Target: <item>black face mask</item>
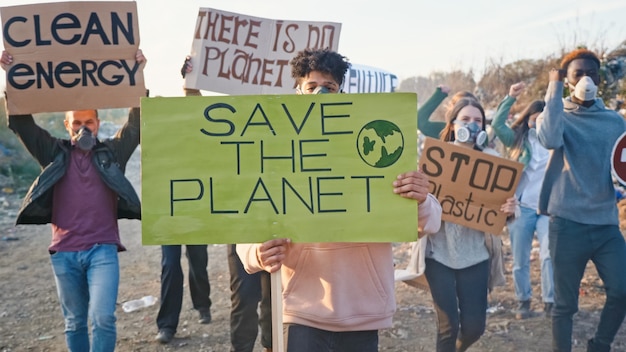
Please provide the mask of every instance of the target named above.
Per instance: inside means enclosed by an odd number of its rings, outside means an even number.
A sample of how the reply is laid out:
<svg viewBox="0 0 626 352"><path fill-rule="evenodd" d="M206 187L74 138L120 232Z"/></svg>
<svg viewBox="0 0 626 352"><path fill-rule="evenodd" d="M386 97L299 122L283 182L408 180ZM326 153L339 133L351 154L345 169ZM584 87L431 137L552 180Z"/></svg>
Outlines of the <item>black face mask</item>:
<svg viewBox="0 0 626 352"><path fill-rule="evenodd" d="M326 94L330 93L330 91L327 87L323 86L317 86L313 92L311 93L314 94Z"/></svg>
<svg viewBox="0 0 626 352"><path fill-rule="evenodd" d="M75 141L75 145L80 149L84 151L89 151L95 146L96 142L96 137L92 133L90 129L83 125L76 133Z"/></svg>

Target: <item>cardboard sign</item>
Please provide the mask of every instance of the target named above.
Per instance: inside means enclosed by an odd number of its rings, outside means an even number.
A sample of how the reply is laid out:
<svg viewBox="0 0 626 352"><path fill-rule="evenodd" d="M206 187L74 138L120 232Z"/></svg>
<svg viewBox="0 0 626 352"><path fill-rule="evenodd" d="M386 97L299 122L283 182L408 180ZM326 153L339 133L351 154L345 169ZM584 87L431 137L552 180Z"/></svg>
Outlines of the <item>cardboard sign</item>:
<svg viewBox="0 0 626 352"><path fill-rule="evenodd" d="M394 92L398 85L398 79L397 75L384 70L368 66L355 64L351 64L351 68L346 73L344 80L343 91L346 93L371 93Z"/></svg>
<svg viewBox="0 0 626 352"><path fill-rule="evenodd" d="M436 196L442 207L442 220L462 225L492 234L500 234L506 223L506 215L500 211L501 205L505 203L507 199L513 196L522 174L523 164L468 148L444 142L431 138L426 138L419 164L421 170L429 176L430 187L429 192Z"/></svg>
<svg viewBox="0 0 626 352"><path fill-rule="evenodd" d="M255 17L208 8L200 8L197 19L190 56L194 70L186 76L185 87L229 94L291 94L295 92L289 62L299 51L306 49L329 48L336 51L338 46L341 24L329 22L314 22L279 20Z"/></svg>
<svg viewBox="0 0 626 352"><path fill-rule="evenodd" d="M145 96L143 66L136 63L135 56L139 46L139 30L135 2L76 2L51 3L6 7L1 8L4 49L14 57L14 63L9 66L6 73L7 105L10 114L26 114L85 109L139 107L140 97Z"/></svg>
<svg viewBox="0 0 626 352"><path fill-rule="evenodd" d="M247 96L144 98L141 103L142 115L142 244L190 244L263 242L275 237L289 237L295 242L375 242L414 241L417 237L417 201L394 195L392 183L400 173L416 169L416 95L412 93L374 94L269 95Z"/></svg>

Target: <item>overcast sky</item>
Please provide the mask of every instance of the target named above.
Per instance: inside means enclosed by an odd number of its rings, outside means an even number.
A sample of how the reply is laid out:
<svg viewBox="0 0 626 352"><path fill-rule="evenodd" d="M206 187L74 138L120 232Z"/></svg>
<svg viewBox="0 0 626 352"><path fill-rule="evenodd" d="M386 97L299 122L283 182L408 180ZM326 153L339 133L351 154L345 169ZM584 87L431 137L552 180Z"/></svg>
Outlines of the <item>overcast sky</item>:
<svg viewBox="0 0 626 352"><path fill-rule="evenodd" d="M140 46L148 59L145 74L146 85L151 91L151 95L182 96L182 80L179 72L184 58L190 51L197 12L201 6L253 16L275 19L340 22L342 26L338 51L355 63L379 68L397 74L400 80L417 75L425 76L434 71L466 70L473 69L478 75L489 60L505 63L524 58L538 58L558 52L561 47L584 42L611 49L626 40L626 0L571 1L557 0L529 0L514 2L487 0L463 1L441 0L385 0L374 6L369 2L350 0L287 1L281 0L137 0L141 42ZM53 1L2 0L1 6L21 5Z"/></svg>

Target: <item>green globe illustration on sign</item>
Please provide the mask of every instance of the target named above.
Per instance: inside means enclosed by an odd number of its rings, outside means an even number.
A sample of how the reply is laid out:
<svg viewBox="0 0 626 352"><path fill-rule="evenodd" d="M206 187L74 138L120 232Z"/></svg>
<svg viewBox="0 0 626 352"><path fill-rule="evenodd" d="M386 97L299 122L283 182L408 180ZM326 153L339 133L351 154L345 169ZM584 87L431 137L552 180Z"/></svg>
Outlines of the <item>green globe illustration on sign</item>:
<svg viewBox="0 0 626 352"><path fill-rule="evenodd" d="M362 160L367 164L373 167L380 168L388 167L394 164L400 157L403 151L404 145L404 139L399 127L390 121L382 120L375 120L366 124L359 132L357 142L357 149Z"/></svg>

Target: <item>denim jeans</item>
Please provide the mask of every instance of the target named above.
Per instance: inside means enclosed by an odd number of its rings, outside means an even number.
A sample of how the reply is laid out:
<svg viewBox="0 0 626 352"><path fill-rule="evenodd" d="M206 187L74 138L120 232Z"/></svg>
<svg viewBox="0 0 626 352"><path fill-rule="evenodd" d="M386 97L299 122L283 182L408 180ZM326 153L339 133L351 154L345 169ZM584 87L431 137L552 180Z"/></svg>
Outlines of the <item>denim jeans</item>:
<svg viewBox="0 0 626 352"><path fill-rule="evenodd" d="M425 275L429 285L438 320L436 348L436 352L448 352L465 351L482 336L485 330L488 299L489 260L487 260L463 269L452 269L432 259L426 258Z"/></svg>
<svg viewBox="0 0 626 352"><path fill-rule="evenodd" d="M88 250L73 252L56 252L51 255L51 262L57 287L57 291L65 321L65 328L66 342L69 350L75 352L93 351L91 352L114 351L116 342L116 320L115 313L119 281L119 264L116 244L97 244ZM91 320L93 340L90 348L88 325L88 319Z"/></svg>
<svg viewBox="0 0 626 352"><path fill-rule="evenodd" d="M525 301L530 300L532 296L532 292L530 276L530 256L532 248L532 243L535 232L541 248L539 254L541 265L541 291L543 303L554 303L554 287L552 261L550 257L548 232L549 222L549 217L543 215L539 215L535 209L525 207L521 207L521 215L509 227L513 260L513 268L512 268L516 297L518 301Z"/></svg>
<svg viewBox="0 0 626 352"><path fill-rule="evenodd" d="M573 316L578 310L578 302L580 283L589 259L593 262L606 290L606 299L594 338L595 342L607 345L611 344L626 315L626 245L623 237L617 225L597 225L583 224L553 216L550 220L549 231L550 251L554 267L555 297L555 304L552 315L553 351L566 352L571 351L571 343L573 320Z"/></svg>
<svg viewBox="0 0 626 352"><path fill-rule="evenodd" d="M181 263L181 259L182 245L165 245L161 247L162 251L161 296L160 306L156 321L159 330L166 330L175 334L179 322L180 312L182 307L184 278ZM207 245L186 245L186 255L189 266L189 288L193 306L197 311L210 310L211 305L210 294L210 286L207 269L208 261Z"/></svg>
<svg viewBox="0 0 626 352"><path fill-rule="evenodd" d="M284 329L286 352L378 352L378 330L334 332L296 324L284 324Z"/></svg>
<svg viewBox="0 0 626 352"><path fill-rule="evenodd" d="M272 348L271 286L269 273L264 271L251 274L246 272L240 259L236 252L235 244L227 245L227 254L230 276L231 302L230 323L231 352L253 352L260 325L261 331L261 346L268 348Z"/></svg>

